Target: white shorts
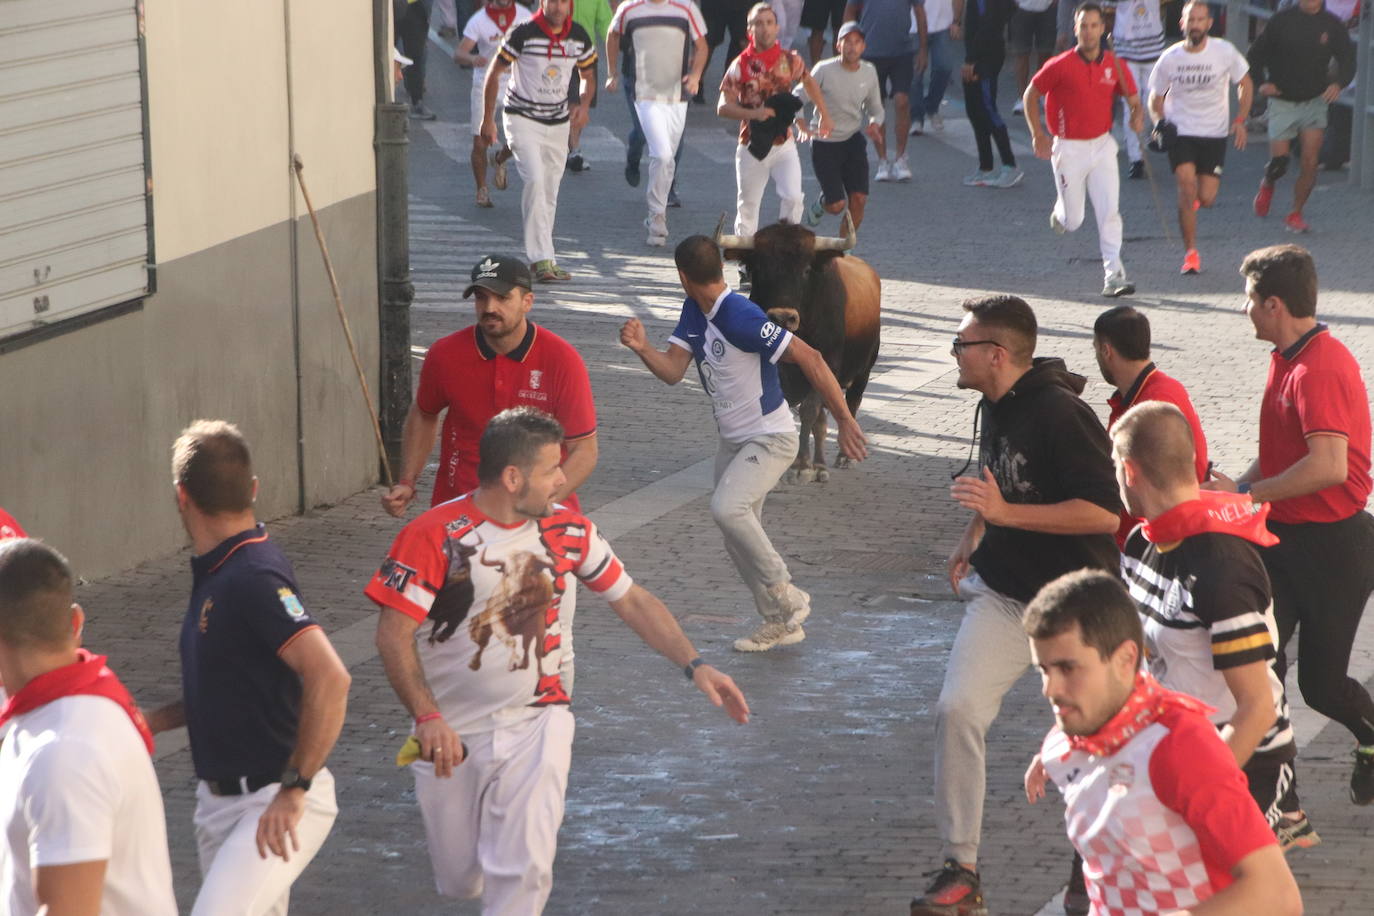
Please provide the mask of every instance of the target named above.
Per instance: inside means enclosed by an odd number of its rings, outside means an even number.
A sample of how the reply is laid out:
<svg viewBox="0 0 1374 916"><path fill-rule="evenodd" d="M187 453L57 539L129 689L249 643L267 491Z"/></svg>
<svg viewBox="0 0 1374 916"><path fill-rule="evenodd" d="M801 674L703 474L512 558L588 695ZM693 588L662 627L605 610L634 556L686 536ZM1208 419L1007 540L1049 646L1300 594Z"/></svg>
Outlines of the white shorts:
<svg viewBox="0 0 1374 916"><path fill-rule="evenodd" d="M484 95L485 77L485 72L479 74L474 70L473 86L470 91L470 109L471 133L475 137L480 135L485 103ZM509 80L508 73L501 80L493 115L499 133L501 129L504 97Z"/></svg>
<svg viewBox="0 0 1374 916"><path fill-rule="evenodd" d="M434 777L432 764L421 761L411 764L438 893L463 898L483 897L483 912L538 915L551 893L553 864L563 813L575 721L568 706L549 707L532 718L491 732L463 736L469 755L447 780Z"/></svg>

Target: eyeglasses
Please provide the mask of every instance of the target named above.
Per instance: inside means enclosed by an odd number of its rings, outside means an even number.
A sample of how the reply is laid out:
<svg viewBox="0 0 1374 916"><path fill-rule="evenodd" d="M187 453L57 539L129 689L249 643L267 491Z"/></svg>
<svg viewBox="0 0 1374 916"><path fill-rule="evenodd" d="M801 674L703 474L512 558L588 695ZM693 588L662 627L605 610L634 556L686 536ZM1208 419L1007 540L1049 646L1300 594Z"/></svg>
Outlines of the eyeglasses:
<svg viewBox="0 0 1374 916"><path fill-rule="evenodd" d="M998 341L988 339L980 340L962 340L955 338L952 343L952 351L956 357L961 354L963 350L969 347L979 345L989 344L997 346L1002 346Z"/></svg>

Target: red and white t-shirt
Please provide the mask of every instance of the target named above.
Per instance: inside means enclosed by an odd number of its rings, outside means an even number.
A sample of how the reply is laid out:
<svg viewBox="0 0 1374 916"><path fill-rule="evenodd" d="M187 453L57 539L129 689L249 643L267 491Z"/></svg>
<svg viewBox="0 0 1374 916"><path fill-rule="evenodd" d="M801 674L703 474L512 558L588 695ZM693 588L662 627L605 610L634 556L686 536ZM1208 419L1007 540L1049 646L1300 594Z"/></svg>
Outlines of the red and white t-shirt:
<svg viewBox="0 0 1374 916"><path fill-rule="evenodd" d="M1143 916L1193 906L1232 884L1231 868L1252 852L1277 841L1247 789L1247 781L1215 728L1202 713L1175 708L1164 712L1108 757L1070 748L1069 738L1057 727L1049 731L1040 753L1048 773L1065 797L1068 837L1084 859L1084 874L1094 913L1103 916Z"/></svg>
<svg viewBox="0 0 1374 916"><path fill-rule="evenodd" d="M387 557L363 592L374 601L425 623L416 632L418 652L428 684L448 724L460 733L482 732L530 718L546 706L571 704L561 673L570 645L577 579L611 602L625 595L634 582L590 520L560 505L550 517L506 527L483 515L469 494L431 509L404 527L394 541Z"/></svg>
<svg viewBox="0 0 1374 916"><path fill-rule="evenodd" d="M1088 61L1075 48L1071 48L1047 61L1031 80L1037 90L1045 96L1045 117L1049 131L1056 137L1073 140L1094 139L1110 131L1113 124L1113 105L1116 95L1128 97L1138 92L1129 68L1120 63L1113 52L1104 48L1095 61Z"/></svg>
<svg viewBox="0 0 1374 916"><path fill-rule="evenodd" d="M1269 520L1281 523L1333 522L1343 520L1364 509L1371 490L1370 466L1371 424L1367 393L1358 364L1348 349L1331 335L1325 325L1319 325L1285 351L1272 353L1268 379L1261 403L1259 442L1259 460L1262 479L1276 476L1308 454L1307 436L1336 435L1347 441L1347 477L1344 482L1314 493L1273 502Z"/></svg>
<svg viewBox="0 0 1374 916"><path fill-rule="evenodd" d="M751 108L763 106L768 98L779 93L791 93L796 83L808 72L804 60L798 52L775 44L766 51L758 52L749 47L732 61L723 76L720 88L722 92L729 90L736 92L741 105ZM743 119L740 123L739 142L747 146L751 135L751 121ZM781 145L791 136L790 128L775 139L774 144Z"/></svg>
<svg viewBox="0 0 1374 916"><path fill-rule="evenodd" d="M440 462L431 503L437 505L476 488L480 437L489 420L502 410L526 405L552 414L564 427L565 442L588 437L596 433L596 417L589 377L581 357L571 345L553 333L530 322L522 343L506 355L494 352L473 325L441 339L430 348L422 366L415 404L428 415L447 410L442 429ZM566 504L575 511L581 507L574 494L569 496Z"/></svg>

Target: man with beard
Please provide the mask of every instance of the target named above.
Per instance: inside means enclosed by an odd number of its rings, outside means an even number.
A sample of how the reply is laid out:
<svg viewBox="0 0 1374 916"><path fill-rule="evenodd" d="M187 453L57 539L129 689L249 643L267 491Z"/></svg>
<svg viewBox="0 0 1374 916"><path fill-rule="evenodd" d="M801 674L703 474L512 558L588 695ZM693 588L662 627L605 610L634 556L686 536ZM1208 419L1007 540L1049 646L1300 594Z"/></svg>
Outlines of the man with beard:
<svg viewBox="0 0 1374 916"><path fill-rule="evenodd" d="M760 202L771 177L780 200L779 220L800 223L804 206L801 165L792 133L792 117L769 106L792 100L794 114L801 104L789 95L799 80L819 112L817 135L823 139L831 135L831 120L823 96L798 52L781 48L777 41L778 25L773 9L766 3L757 3L750 9L748 21L749 44L729 66L721 82L717 113L722 118L740 120L739 145L736 150L737 210L734 226L735 235L752 236L758 226Z"/></svg>
<svg viewBox="0 0 1374 916"><path fill-rule="evenodd" d="M1065 797L1068 836L1082 855L1093 912L1105 914L1151 913L1256 912L1279 916L1302 913L1300 892L1274 837L1246 789L1246 781L1230 751L1207 716L1208 707L1192 697L1166 689L1141 667L1143 632L1134 602L1116 577L1101 571L1081 570L1060 577L1043 588L1025 610L1024 629L1056 720L1026 778L1027 799L1043 798L1046 771Z"/></svg>
<svg viewBox="0 0 1374 916"><path fill-rule="evenodd" d="M935 761L935 809L946 861L926 893L912 902L911 916L958 916L986 906L976 868L986 787L986 736L1004 697L1032 662L1020 619L1026 604L1046 582L1065 572L1086 567L1116 572L1120 562L1111 534L1117 529L1120 504L1106 434L1092 409L1079 397L1087 380L1070 372L1059 358L1034 358L1038 323L1029 305L1017 296L1003 295L968 301L952 348L959 371L958 387L981 392L982 437L977 471L954 480L952 498L973 514L948 563L949 583L967 605L954 641L937 706Z"/></svg>
<svg viewBox="0 0 1374 916"><path fill-rule="evenodd" d="M564 484L554 497L576 511L580 506L573 491L590 476L598 457L595 410L587 370L576 350L562 338L526 319L534 301L530 271L519 258L489 254L473 267L464 298L475 296L476 324L436 341L426 354L416 395L404 422L399 480L382 498L383 509L399 518L416 495L416 483L432 451L441 412L445 412L439 466L430 505L436 505L466 493L477 485L478 440L491 417L507 408L528 404L553 415L568 433L563 449Z"/></svg>
<svg viewBox="0 0 1374 916"><path fill-rule="evenodd" d="M1249 116L1253 90L1245 57L1227 40L1207 35L1213 21L1206 0L1190 0L1183 8L1181 26L1187 38L1166 50L1154 67L1149 80L1149 108L1152 121L1169 124L1168 157L1176 179L1178 219L1186 254L1180 272L1186 275L1201 273L1201 260L1196 246L1197 210L1213 206L1220 184L1228 135L1234 135L1235 149L1244 150L1247 138L1246 121ZM1233 84L1237 85L1238 109L1235 119L1229 119L1229 88Z"/></svg>
<svg viewBox="0 0 1374 916"><path fill-rule="evenodd" d="M565 434L555 419L533 408L521 407L495 415L481 437L477 489L426 512L403 529L364 593L380 606L376 642L391 685L413 719L421 757L411 765L438 893L461 898L483 897L483 913L540 913L548 898L570 764L574 726L569 692L560 672L577 581L606 598L618 615L650 646L682 669L690 682L739 723L748 722L749 709L742 693L728 676L705 664L662 601L633 581L591 520L553 501L566 486L560 460ZM446 639L419 631L444 596L457 546L477 549L468 573L472 596L468 620Z"/></svg>

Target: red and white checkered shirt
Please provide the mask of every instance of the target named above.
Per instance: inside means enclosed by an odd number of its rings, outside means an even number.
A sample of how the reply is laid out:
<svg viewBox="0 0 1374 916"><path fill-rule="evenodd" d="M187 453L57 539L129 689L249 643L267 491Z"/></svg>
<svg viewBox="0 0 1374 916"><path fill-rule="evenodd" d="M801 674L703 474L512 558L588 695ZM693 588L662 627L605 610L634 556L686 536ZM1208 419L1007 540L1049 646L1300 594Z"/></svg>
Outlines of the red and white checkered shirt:
<svg viewBox="0 0 1374 916"><path fill-rule="evenodd" d="M1067 835L1084 859L1084 873L1095 916L1144 916L1196 905L1232 883L1231 869L1247 854L1277 841L1248 791L1246 780L1214 726L1199 712L1176 708L1164 712L1108 757L1072 749L1068 737L1056 727L1045 739L1041 753L1047 771L1066 799Z"/></svg>

